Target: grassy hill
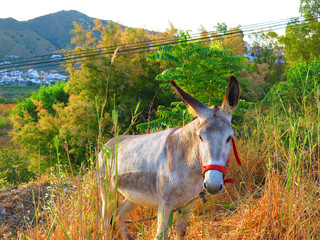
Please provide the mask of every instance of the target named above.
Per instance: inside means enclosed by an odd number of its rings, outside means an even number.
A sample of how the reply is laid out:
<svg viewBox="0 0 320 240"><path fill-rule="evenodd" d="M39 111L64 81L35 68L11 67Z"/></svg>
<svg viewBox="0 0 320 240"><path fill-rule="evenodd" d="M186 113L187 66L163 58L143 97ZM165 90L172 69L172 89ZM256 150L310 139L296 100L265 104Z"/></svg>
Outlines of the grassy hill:
<svg viewBox="0 0 320 240"><path fill-rule="evenodd" d="M94 18L89 17L86 15L77 11L62 11L52 14L50 14L30 20L25 22L27 26L35 32L39 34L42 38L46 39L58 49L66 48L71 46L70 42L72 37L71 30L74 29L73 23L76 22L81 25L86 29L88 25L93 26L94 24L93 22ZM107 24L107 21L103 20L103 24Z"/></svg>
<svg viewBox="0 0 320 240"><path fill-rule="evenodd" d="M28 21L20 22L12 18L0 19L0 60L6 55L17 55L23 57L27 57L37 55L51 54L54 51L70 47L70 42L73 35L69 32L74 28L72 23L76 22L86 28L88 25L93 26L93 20L95 19L88 16L77 11L62 11L55 13L46 15ZM103 24L106 25L109 21L102 20Z"/></svg>
<svg viewBox="0 0 320 240"><path fill-rule="evenodd" d="M18 55L24 57L34 55L39 55L48 53L57 50L55 46L47 40L42 37L36 32L30 29L27 24L18 21L12 18L5 19L0 19L0 58L6 55Z"/></svg>

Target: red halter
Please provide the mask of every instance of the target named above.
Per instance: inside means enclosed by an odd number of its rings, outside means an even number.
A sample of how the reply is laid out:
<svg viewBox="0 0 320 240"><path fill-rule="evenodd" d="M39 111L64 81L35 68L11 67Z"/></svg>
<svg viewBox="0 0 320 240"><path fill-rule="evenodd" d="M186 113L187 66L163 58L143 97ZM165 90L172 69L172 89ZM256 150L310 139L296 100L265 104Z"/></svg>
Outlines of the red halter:
<svg viewBox="0 0 320 240"><path fill-rule="evenodd" d="M217 170L223 173L223 176L227 175L226 174L230 159L231 155L231 152L228 160L227 165L228 166L224 167L220 165L213 164L209 165L203 165L202 163L202 159L200 154L199 152L200 158L200 166L202 170L202 174L209 170ZM235 157L237 162L239 166L242 166L242 164L239 156L237 150L235 143L234 137L232 137L232 145ZM224 179L224 183L232 183L235 181L232 179Z"/></svg>

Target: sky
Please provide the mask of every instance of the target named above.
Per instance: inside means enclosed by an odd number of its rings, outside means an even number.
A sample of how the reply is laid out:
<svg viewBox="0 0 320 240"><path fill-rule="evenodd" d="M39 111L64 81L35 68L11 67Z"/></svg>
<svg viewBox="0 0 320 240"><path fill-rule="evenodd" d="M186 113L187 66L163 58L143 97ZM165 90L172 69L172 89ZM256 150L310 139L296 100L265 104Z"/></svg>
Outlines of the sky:
<svg viewBox="0 0 320 240"><path fill-rule="evenodd" d="M76 10L85 14L91 17L106 20L111 20L130 27L141 28L157 31L165 31L169 26L170 21L174 26L180 30L190 30L194 33L198 33L201 25L208 31L213 31L218 22L224 22L229 27L243 26L251 24L280 20L288 18L300 16L299 11L300 0L196 0L160 0L156 1L152 0L91 0L87 1L77 0L11 0L4 3L0 9L0 18L6 18L11 17L19 21L23 21L63 10Z"/></svg>

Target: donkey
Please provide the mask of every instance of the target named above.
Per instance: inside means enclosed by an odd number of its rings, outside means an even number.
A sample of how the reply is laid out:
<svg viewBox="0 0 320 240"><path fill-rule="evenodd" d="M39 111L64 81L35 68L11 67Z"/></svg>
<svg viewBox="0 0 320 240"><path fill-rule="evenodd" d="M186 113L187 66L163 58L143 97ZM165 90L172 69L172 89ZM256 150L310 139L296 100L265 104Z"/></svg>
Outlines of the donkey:
<svg viewBox="0 0 320 240"><path fill-rule="evenodd" d="M192 200L204 189L210 194L216 194L222 190L225 182L225 175L231 150L231 144L234 134L231 123L232 114L239 102L240 88L236 76L230 75L229 82L221 107L216 106L208 107L204 104L184 91L171 79L171 84L177 94L192 114L196 116L194 120L182 128L173 128L155 133L131 136L126 135L119 139L117 157L117 190L126 198L116 211L119 229L124 239L131 239L125 222L131 212L139 206L158 207L156 239L167 237L168 220L171 212L179 206L184 213L175 223L177 239L184 239L188 222L189 214L194 204ZM104 188L106 169L112 165L111 192L114 193L116 183L114 157L108 158L100 151L98 163L101 184L102 212L102 224L107 224L106 210L108 206ZM114 138L106 143L107 149L112 149L114 144Z"/></svg>

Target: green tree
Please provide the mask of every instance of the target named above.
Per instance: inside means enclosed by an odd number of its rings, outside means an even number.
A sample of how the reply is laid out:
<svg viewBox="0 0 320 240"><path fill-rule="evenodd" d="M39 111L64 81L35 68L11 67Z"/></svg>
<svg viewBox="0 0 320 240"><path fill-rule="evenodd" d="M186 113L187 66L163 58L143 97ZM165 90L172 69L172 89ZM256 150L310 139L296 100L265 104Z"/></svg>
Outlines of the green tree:
<svg viewBox="0 0 320 240"><path fill-rule="evenodd" d="M26 110L34 122L37 122L38 118L37 117L37 107L33 100L41 101L43 108L49 112L50 114L55 115L55 110L52 106L56 103L62 103L67 104L69 99L69 94L66 93L64 89L67 83L62 82L58 82L57 84L50 86L43 86L37 91L32 93L30 97L29 97L24 101L19 102L16 108L12 112L12 116L24 117L23 116Z"/></svg>
<svg viewBox="0 0 320 240"><path fill-rule="evenodd" d="M251 54L254 59L248 70L245 74L247 79L257 78L257 82L261 87L258 91L254 90L257 93L259 93L256 100L261 100L265 93L267 93L274 84L278 82L282 79L285 66L284 56L284 52L278 41L279 36L276 32L272 31L265 32L261 31L261 32L250 35L251 43L251 50L247 53ZM254 82L252 86L256 85ZM263 76L263 79L260 78ZM260 93L264 92L264 94Z"/></svg>
<svg viewBox="0 0 320 240"><path fill-rule="evenodd" d="M296 62L300 60L308 61L312 58L318 58L320 55L320 46L319 42L320 36L320 24L319 20L320 14L320 0L300 0L300 10L301 15L306 19L302 22L295 18L290 21L287 26L285 35L279 39L281 43L285 45L286 55L285 53L285 58L288 63Z"/></svg>
<svg viewBox="0 0 320 240"><path fill-rule="evenodd" d="M228 30L225 38L223 42L224 46L226 50L231 50L231 54L235 56L244 56L245 54L245 41L243 40L244 36L243 31L239 28L234 28Z"/></svg>
<svg viewBox="0 0 320 240"><path fill-rule="evenodd" d="M201 41L190 41L190 37L187 33L182 33L179 38L180 42L172 46L164 46L159 48L157 52L149 57L149 60L161 62L170 62L172 67L168 68L156 77L162 84L163 87L168 87L171 79L175 80L180 86L204 103L208 105L220 105L224 96L230 74L237 74L240 70L244 68L243 62L247 59L242 56L233 56L229 50L225 50L222 43L214 41L208 46ZM171 123L177 123L176 119L181 123L184 114L180 109L180 101L168 109L161 107L158 110L158 116L166 122L170 118Z"/></svg>
<svg viewBox="0 0 320 240"><path fill-rule="evenodd" d="M318 0L301 0L300 3L300 8L299 10L302 15L309 19L312 18L318 18L320 15L320 1Z"/></svg>
<svg viewBox="0 0 320 240"><path fill-rule="evenodd" d="M289 110L294 112L297 115L303 115L308 116L316 115L319 113L317 111L319 102L320 94L319 90L320 84L319 77L320 79L320 58L316 59L312 59L307 64L307 62L301 60L290 65L286 74L287 78L287 81L278 83L273 86L267 98L273 101L274 105L282 109L283 106L286 106Z"/></svg>
<svg viewBox="0 0 320 240"><path fill-rule="evenodd" d="M11 114L11 118L13 125L13 129L12 134L14 143L21 147L21 156L29 160L34 166L38 166L38 160L40 157L42 169L44 169L51 165L50 160L54 161L55 157L52 157L51 149L54 137L59 134L59 124L57 111L56 107L57 105L66 106L69 99L69 95L64 90L66 83L57 83L56 85L50 86L43 86L38 92L34 92L31 96L24 101L20 102Z"/></svg>
<svg viewBox="0 0 320 240"><path fill-rule="evenodd" d="M159 83L154 81L154 77L160 72L163 67L159 64L152 63L146 60L146 49L127 51L126 47L131 44L139 43L139 48L145 47L149 49L150 39L157 40L160 36L151 36L148 31L141 29L123 29L120 24L109 22L108 26L103 26L100 21L96 21L93 31L98 31L102 39L94 39L92 32L85 31L80 26L76 26L76 36L73 41L78 46L71 54L80 54L84 51L96 51L96 49L102 49L107 48L115 50L117 45L120 47L111 64L111 61L113 53L99 57L94 57L88 61L70 61L67 65L67 70L70 74L70 79L66 88L68 93L79 96L83 100L95 106L96 98L99 106L107 99L105 110L106 114L112 111L115 104L119 111L119 123L122 130L127 128L137 103L140 102L140 110L141 112L139 121L147 121L149 111L149 107L153 98L153 103L156 107L159 103L167 103L167 93L159 89ZM166 37L171 38L170 33L176 33L172 25L170 30L165 33ZM111 119L106 116L104 125L107 126ZM105 128L105 134L111 133L110 128Z"/></svg>
<svg viewBox="0 0 320 240"><path fill-rule="evenodd" d="M100 140L104 141L112 135L112 121L110 114L116 105L119 116L119 127L123 133L131 123L131 118L139 101L140 122L145 122L156 112L149 107L169 103L168 93L164 90L159 89L159 83L153 79L157 76L166 64L152 63L146 60L146 49L149 51L150 39L157 40L160 36L151 36L149 32L143 29L136 29L122 28L120 24L109 22L108 26L103 26L101 21L97 20L94 27L85 30L79 25L75 24L73 43L76 47L72 50L62 51L67 57L70 53L70 60L65 65L66 70L69 74L69 82L48 87L44 87L38 92L19 104L12 114L12 120L14 124L13 139L22 149L23 155L29 158L35 167L40 157L42 169L53 166L56 159L52 148L54 139L58 134L60 145L60 162L67 165L69 156L72 163L77 166L86 161L95 150ZM139 49L127 51L127 45L138 43ZM171 38L170 34L176 31L172 29L166 33L166 38ZM90 54L84 59L73 58L75 56L82 56Z"/></svg>

